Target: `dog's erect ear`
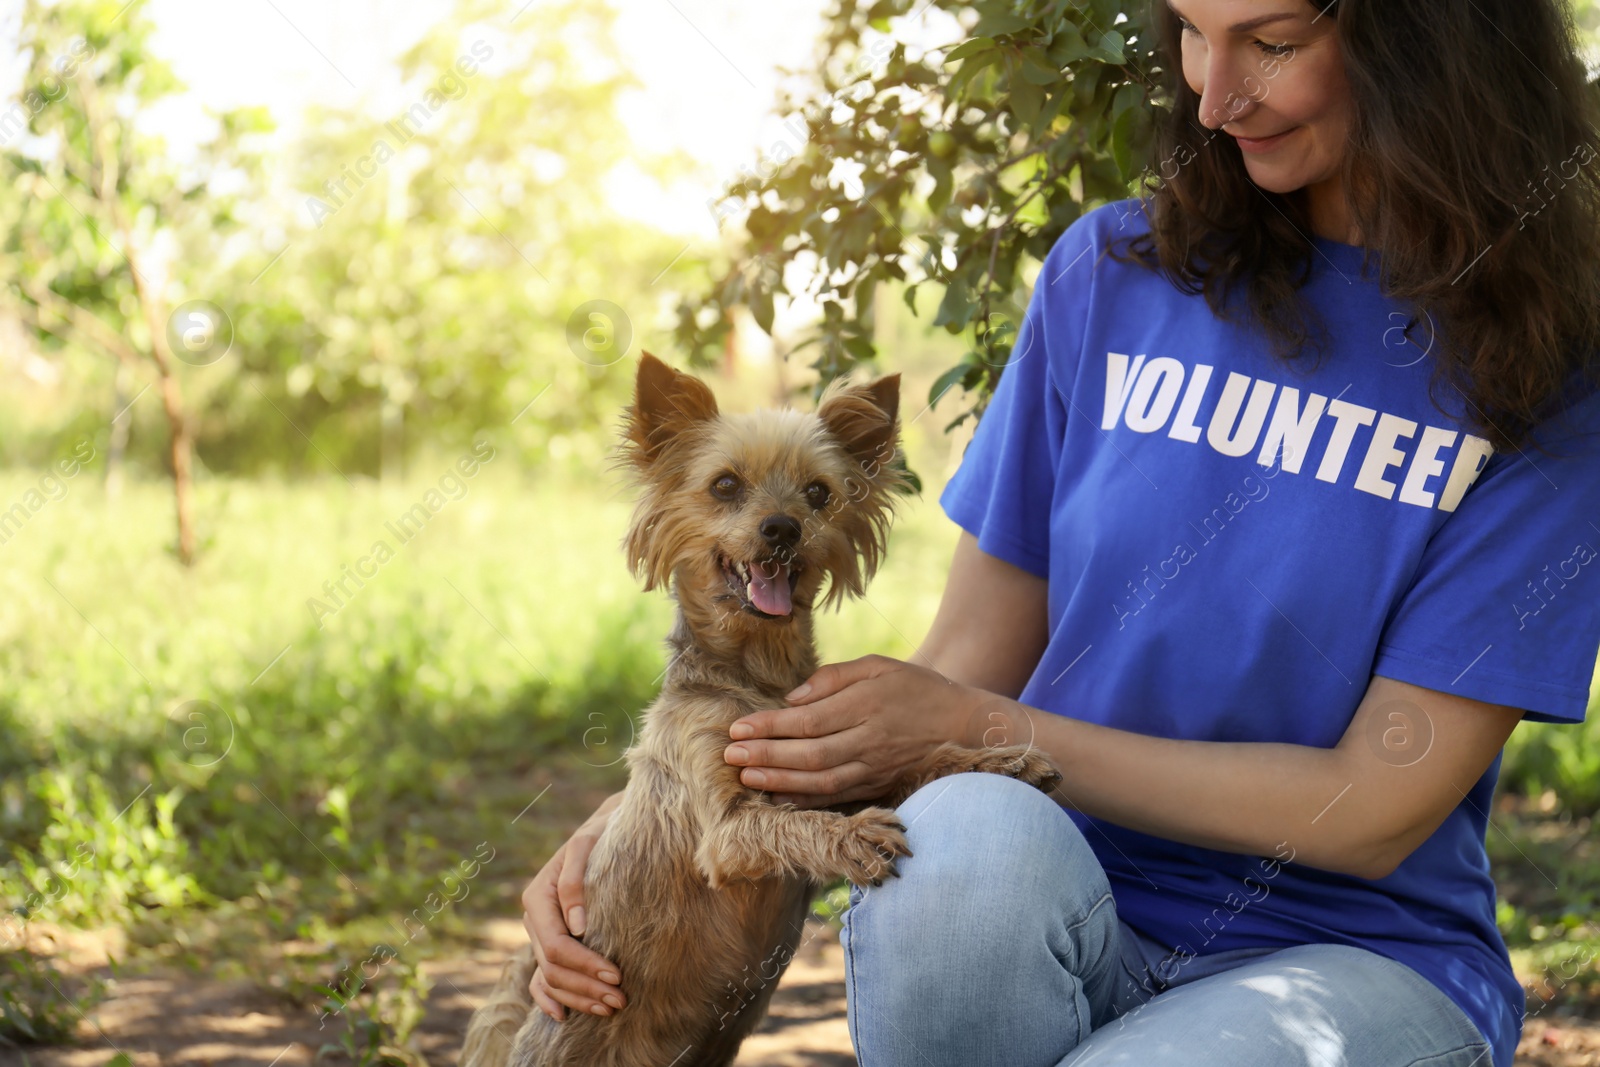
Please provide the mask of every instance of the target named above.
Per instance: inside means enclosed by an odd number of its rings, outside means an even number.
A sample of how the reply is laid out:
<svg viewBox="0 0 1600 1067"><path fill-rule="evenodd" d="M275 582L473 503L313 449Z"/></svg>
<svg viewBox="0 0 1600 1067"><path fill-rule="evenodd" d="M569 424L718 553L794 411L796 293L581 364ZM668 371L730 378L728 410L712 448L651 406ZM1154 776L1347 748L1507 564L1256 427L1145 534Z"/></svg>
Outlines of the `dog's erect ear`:
<svg viewBox="0 0 1600 1067"><path fill-rule="evenodd" d="M862 385L828 391L816 413L826 427L862 464L884 465L892 458L898 438L899 372Z"/></svg>
<svg viewBox="0 0 1600 1067"><path fill-rule="evenodd" d="M647 352L643 352L637 375L634 404L627 409L624 436L632 446L633 458L640 466L647 466L655 461L674 436L697 423L714 418L718 413L716 401L709 388L698 378L676 370Z"/></svg>

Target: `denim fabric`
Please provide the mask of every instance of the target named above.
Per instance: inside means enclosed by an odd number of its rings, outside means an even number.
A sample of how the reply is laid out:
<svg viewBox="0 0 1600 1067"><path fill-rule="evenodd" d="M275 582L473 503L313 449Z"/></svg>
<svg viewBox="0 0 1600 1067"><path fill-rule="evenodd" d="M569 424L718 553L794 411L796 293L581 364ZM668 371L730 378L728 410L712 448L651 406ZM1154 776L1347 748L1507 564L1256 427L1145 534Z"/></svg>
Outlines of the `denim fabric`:
<svg viewBox="0 0 1600 1067"><path fill-rule="evenodd" d="M1176 965L1169 952L1120 919L1105 873L1073 820L1048 795L1001 775L969 773L942 778L920 789L899 808L913 855L898 860L899 876L871 889L852 888L841 937L846 959L849 1030L861 1067L1081 1067L1115 1064L1256 1067L1305 1064L1309 1067L1489 1067L1492 1051L1466 1014L1430 982L1405 965L1361 948L1323 944L1240 950L1188 957Z"/></svg>

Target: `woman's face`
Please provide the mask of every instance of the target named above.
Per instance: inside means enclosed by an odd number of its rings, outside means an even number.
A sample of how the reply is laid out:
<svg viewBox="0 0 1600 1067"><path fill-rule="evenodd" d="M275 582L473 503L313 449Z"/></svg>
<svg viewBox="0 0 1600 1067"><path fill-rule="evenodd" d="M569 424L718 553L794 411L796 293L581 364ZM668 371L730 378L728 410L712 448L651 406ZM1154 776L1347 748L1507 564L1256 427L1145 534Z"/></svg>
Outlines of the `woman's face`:
<svg viewBox="0 0 1600 1067"><path fill-rule="evenodd" d="M1257 186L1280 194L1337 180L1350 122L1349 92L1332 16L1320 14L1327 1L1289 0L1168 0L1182 25L1182 72L1191 89L1200 96L1199 121L1206 127L1236 137L1250 178Z"/></svg>

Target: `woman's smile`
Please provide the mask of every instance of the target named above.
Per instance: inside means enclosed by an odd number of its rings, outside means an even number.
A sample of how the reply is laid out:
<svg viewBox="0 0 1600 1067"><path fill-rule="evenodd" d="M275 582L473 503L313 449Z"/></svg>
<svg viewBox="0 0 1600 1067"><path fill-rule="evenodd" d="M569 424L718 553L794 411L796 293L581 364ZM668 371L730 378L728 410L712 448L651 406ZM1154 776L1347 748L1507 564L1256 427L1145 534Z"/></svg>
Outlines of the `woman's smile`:
<svg viewBox="0 0 1600 1067"><path fill-rule="evenodd" d="M1262 153L1274 150L1284 143L1289 134L1293 132L1300 127L1293 127L1270 136L1255 138L1232 134L1242 151L1249 153Z"/></svg>

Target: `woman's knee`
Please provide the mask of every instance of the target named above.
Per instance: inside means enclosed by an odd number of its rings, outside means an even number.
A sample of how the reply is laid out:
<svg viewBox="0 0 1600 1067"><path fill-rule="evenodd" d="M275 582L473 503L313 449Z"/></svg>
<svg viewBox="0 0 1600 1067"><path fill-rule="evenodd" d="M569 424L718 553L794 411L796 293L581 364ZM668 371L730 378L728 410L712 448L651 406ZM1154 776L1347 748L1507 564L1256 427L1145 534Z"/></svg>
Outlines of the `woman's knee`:
<svg viewBox="0 0 1600 1067"><path fill-rule="evenodd" d="M853 888L843 930L852 1039L866 1064L927 1063L919 1049L940 1049L949 1061L971 1064L1054 1063L1088 1033L1114 951L1117 923L1106 876L1072 819L1048 797L1032 787L999 775L971 773L949 776L921 788L898 808L912 854L897 861L900 875L870 889ZM1008 992L1027 990L1022 1000Z"/></svg>
<svg viewBox="0 0 1600 1067"><path fill-rule="evenodd" d="M985 887L1046 879L1057 891L1084 878L1099 885L1106 881L1095 856L1072 819L1053 799L1033 786L999 774L970 772L943 777L921 787L896 809L907 828L907 839L915 855L920 841L928 861L921 868L947 874L968 870ZM1031 875L1023 880L1011 877L1012 873Z"/></svg>
<svg viewBox="0 0 1600 1067"><path fill-rule="evenodd" d="M1021 933L1077 920L1110 897L1109 885L1100 864L1074 822L1052 799L1032 786L1004 776L985 773L962 773L941 778L922 787L898 807L912 855L897 860L898 876L877 887L851 894L853 907L869 908L879 920L867 928L903 936L915 931L964 955L986 945L998 950Z"/></svg>

